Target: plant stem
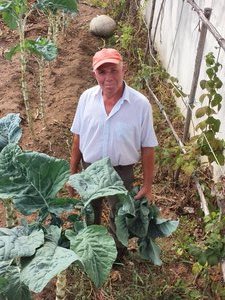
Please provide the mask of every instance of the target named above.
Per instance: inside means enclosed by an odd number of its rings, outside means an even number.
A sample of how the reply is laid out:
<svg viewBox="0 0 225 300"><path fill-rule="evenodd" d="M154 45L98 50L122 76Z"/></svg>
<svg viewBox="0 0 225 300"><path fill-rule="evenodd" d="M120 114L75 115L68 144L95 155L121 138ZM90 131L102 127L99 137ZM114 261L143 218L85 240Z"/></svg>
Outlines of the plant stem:
<svg viewBox="0 0 225 300"><path fill-rule="evenodd" d="M20 50L20 57L21 77L21 84L22 92L25 108L27 119L28 124L30 131L33 137L33 122L30 110L30 106L28 94L28 90L26 78L26 54L24 44L25 46L25 35L24 37L25 28L26 18L22 19L22 17L19 19L18 26L19 33L20 43L21 52Z"/></svg>
<svg viewBox="0 0 225 300"><path fill-rule="evenodd" d="M45 65L43 57L40 58L42 59L38 59L39 71L39 105L40 103L39 109L41 118L43 118L45 124L45 103L43 95L44 95L44 65Z"/></svg>
<svg viewBox="0 0 225 300"><path fill-rule="evenodd" d="M56 300L65 300L66 298L66 292L67 280L66 276L67 272L67 270L62 271L60 274L57 275L56 290Z"/></svg>
<svg viewBox="0 0 225 300"><path fill-rule="evenodd" d="M48 39L51 40L57 45L57 41L58 35L59 30L60 16L59 14L54 14L50 11L48 15L49 24L48 31Z"/></svg>
<svg viewBox="0 0 225 300"><path fill-rule="evenodd" d="M6 227L11 228L15 226L18 222L15 209L14 208L13 204L11 199L6 199L8 200L4 200L5 213L6 217Z"/></svg>

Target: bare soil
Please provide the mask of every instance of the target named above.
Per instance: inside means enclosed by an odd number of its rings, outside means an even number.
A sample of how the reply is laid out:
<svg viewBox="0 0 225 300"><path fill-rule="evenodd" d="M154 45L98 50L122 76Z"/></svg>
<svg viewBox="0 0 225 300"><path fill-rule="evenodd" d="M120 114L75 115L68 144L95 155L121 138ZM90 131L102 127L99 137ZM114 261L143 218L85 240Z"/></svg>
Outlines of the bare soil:
<svg viewBox="0 0 225 300"><path fill-rule="evenodd" d="M12 61L7 61L4 57L4 53L13 46L18 43L18 35L16 31L11 31L2 23L0 23L0 64L1 68L0 87L0 117L4 117L9 113L19 113L22 120L21 124L23 132L20 146L25 150L33 150L45 153L49 155L69 160L72 137L70 130L78 99L82 91L93 85L95 82L92 73L91 60L93 55L102 45L103 41L99 38L89 33L89 23L92 18L104 12L99 9L83 4L79 4L79 13L70 21L69 25L64 34L59 35L58 42L58 55L55 60L47 64L44 76L45 91L44 96L46 104L44 121L38 117L39 96L38 77L38 67L35 59L30 59L28 63L28 74L27 78L28 84L30 104L33 116L34 140L31 135L26 119L26 114L21 89L20 79L21 77L19 59L19 55L14 56ZM46 36L48 24L46 18L37 13L28 20L27 28L25 34L26 38L35 39L39 36ZM0 225L5 225L4 213L0 215Z"/></svg>

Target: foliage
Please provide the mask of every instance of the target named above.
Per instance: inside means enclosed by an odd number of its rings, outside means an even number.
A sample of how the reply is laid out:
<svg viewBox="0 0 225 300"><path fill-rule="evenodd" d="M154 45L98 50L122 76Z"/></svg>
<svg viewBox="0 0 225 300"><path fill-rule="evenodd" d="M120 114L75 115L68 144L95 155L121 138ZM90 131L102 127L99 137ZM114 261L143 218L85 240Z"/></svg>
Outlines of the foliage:
<svg viewBox="0 0 225 300"><path fill-rule="evenodd" d="M15 205L21 213L28 215L35 212L39 215L37 221L32 224L23 224L19 227L8 229L3 228L0 230L1 258L5 265L2 272L2 277L7 279L7 269L16 266L15 261L20 258L20 263L17 267L17 274L19 285L25 284L31 291L39 292L43 289L50 279L67 268L73 262L77 262L81 266L97 287L101 286L107 278L117 253L115 243L104 227L96 225L87 226L85 221L82 217L82 212L85 213L85 207L94 199L104 196L115 195L121 195L119 213L124 219L128 217L132 234L134 234L135 223L143 217L136 212L136 219L131 220L130 217L135 214L133 201L125 189L119 176L109 163L109 159L104 159L93 164L80 174L72 175L69 181L82 195L81 201L68 199L64 201L56 197L59 191L69 179L69 168L67 162L37 152L23 151L17 144L8 144L0 154L0 196L4 198L12 197ZM151 258L155 263L160 264L158 259L149 254L153 249L157 258L158 248L148 239L149 245L144 245L146 239L145 235L150 234L154 240L158 236L166 236L176 228L177 224L171 228L168 221L158 219L152 223L153 214L149 216L149 225L146 232L140 235L140 228L136 228L141 238L140 247L146 259ZM81 206L81 214L74 218L75 223L70 230L66 230L64 234L58 226L62 225L59 214L64 210L72 211L77 204ZM45 225L45 219L50 216L50 225ZM25 242L28 247L23 247Z"/></svg>
<svg viewBox="0 0 225 300"><path fill-rule="evenodd" d="M39 57L43 57L46 61L50 61L55 59L57 55L57 48L55 44L47 39L43 37L38 37L35 41L26 39L23 46L24 50ZM5 57L6 59L11 60L13 56L17 53L21 51L21 45L19 44L10 49L9 51L5 53Z"/></svg>
<svg viewBox="0 0 225 300"><path fill-rule="evenodd" d="M218 112L221 109L222 97L218 92L218 91L223 85L222 81L218 78L217 73L222 66L220 63L216 62L214 55L211 52L206 55L206 63L207 67L206 73L208 77L208 80L201 80L200 85L203 90L206 90L206 93L202 94L199 100L202 105L207 101L206 105L201 107L196 110L196 118L204 118L204 120L200 121L195 128L201 130L201 133L195 137L198 146L199 146L202 156L205 155L208 157L210 163L215 162L218 164L223 165L224 163L224 159L223 150L225 149L225 145L224 141L220 139L216 136L220 129L220 120L214 117Z"/></svg>
<svg viewBox="0 0 225 300"><path fill-rule="evenodd" d="M206 264L210 266L217 265L221 260L225 258L225 240L224 233L225 219L224 215L221 220L219 214L215 212L212 212L211 215L205 217L205 235L204 240L201 246L193 245L190 246L190 254L196 258L200 265L205 266Z"/></svg>
<svg viewBox="0 0 225 300"><path fill-rule="evenodd" d="M10 143L16 143L20 140L22 133L22 131L19 125L21 121L19 114L18 114L11 113L6 116L0 119L0 151L2 151L4 147L8 145Z"/></svg>
<svg viewBox="0 0 225 300"><path fill-rule="evenodd" d="M95 285L97 287L101 287L102 283L106 280L111 269L111 267L116 258L116 248L114 240L110 237L105 227L97 225L93 225L87 227L80 231L77 236L72 230L67 230L65 234L70 241L70 248L79 255L80 259L83 264L86 271L89 277Z"/></svg>
<svg viewBox="0 0 225 300"><path fill-rule="evenodd" d="M178 225L178 221L172 221L164 219L159 218L159 211L156 206L148 204L148 200L144 198L139 201L133 200L134 210L133 214L130 213L130 208L128 211L124 205L119 208L117 217L115 221L116 225L117 231L116 231L118 239L127 247L129 238L137 237L138 241L140 256L145 259L150 260L156 265L161 265L162 263L159 256L161 251L159 247L155 242L156 238L169 236L173 232L175 231ZM128 194L132 200L137 191L137 186Z"/></svg>
<svg viewBox="0 0 225 300"><path fill-rule="evenodd" d="M0 162L0 195L4 198L12 197L15 204L20 212L26 215L36 212L38 215L37 222L10 229L1 228L3 234L0 238L0 242L2 254L2 260L5 264L1 276L8 280L8 288L4 287L3 296L5 290L10 289L10 281L7 276L8 269L16 267L18 280L18 288L24 284L31 290L35 292L40 292L48 282L53 277L67 268L72 262L77 261L80 265L96 284L98 286L102 285L107 276L116 257L116 248L112 237L100 226L89 227L86 229L85 221L82 226L74 226L77 230L72 234L68 235L72 241L73 245L73 250L67 249L69 245L65 238L61 228L57 228L63 223L59 216L62 212L74 210L75 205L80 201L68 199L64 200L55 196L66 182L69 176L69 168L67 162L36 152L22 151L16 144L10 144L5 147L1 153ZM50 218L50 225L45 224L46 218ZM86 254L87 246L93 250ZM77 217L78 223L81 225L81 217ZM94 270L92 266L96 265L96 261L99 261L97 266ZM96 272L104 269L99 276ZM85 239L83 243L75 242ZM20 258L20 264L15 263ZM97 245L95 240L99 236ZM25 242L28 247L23 247ZM104 252L105 259L101 256ZM62 243L62 247L57 244Z"/></svg>
<svg viewBox="0 0 225 300"><path fill-rule="evenodd" d="M0 197L4 199L12 198L17 209L26 216L38 210L46 210L50 212L56 212L57 208L55 201L57 200L56 195L66 182L69 177L69 167L66 161L50 157L44 154L36 152L23 152L20 147L14 144L9 144L4 148L0 154Z"/></svg>
<svg viewBox="0 0 225 300"><path fill-rule="evenodd" d="M108 2L110 1L100 0L90 0L91 4L91 5L102 8L107 8L109 4Z"/></svg>
<svg viewBox="0 0 225 300"><path fill-rule="evenodd" d="M42 10L47 17L49 22L48 27L48 38L54 42L56 45L61 21L63 22L62 26L63 32L67 22L66 18L66 14L72 14L77 13L78 9L76 0L44 0L37 0L35 7L40 10Z"/></svg>
<svg viewBox="0 0 225 300"><path fill-rule="evenodd" d="M75 0L37 0L36 2L36 6L37 8L46 12L49 10L53 13L56 14L57 11L60 10L66 12L77 12L77 1Z"/></svg>
<svg viewBox="0 0 225 300"><path fill-rule="evenodd" d="M10 29L15 30L19 25L20 27L20 21L28 11L28 4L27 0L1 0L0 3L0 13L2 16L3 20L7 25Z"/></svg>
<svg viewBox="0 0 225 300"><path fill-rule="evenodd" d="M188 96L183 92L182 88L179 83L178 79L170 75L166 70L160 63L158 64L149 65L143 62L143 55L140 50L138 53L140 63L139 65L139 69L136 76L135 77L135 85L140 88L144 85L145 85L146 81L153 81L161 84L165 84L163 82L167 82L167 88L170 89L173 94L178 98L183 97L181 98Z"/></svg>
<svg viewBox="0 0 225 300"><path fill-rule="evenodd" d="M119 46L121 49L126 50L130 49L131 45L133 41L133 27L129 24L124 24L120 23L120 29L121 33L118 35L116 35L117 40L116 41L116 42Z"/></svg>
<svg viewBox="0 0 225 300"><path fill-rule="evenodd" d="M97 199L103 197L122 194L126 195L127 191L125 188L121 179L117 173L112 167L109 158L104 158L89 166L86 170L80 173L75 174L71 175L68 182L72 187L78 191L82 198L84 203L86 207L93 199Z"/></svg>

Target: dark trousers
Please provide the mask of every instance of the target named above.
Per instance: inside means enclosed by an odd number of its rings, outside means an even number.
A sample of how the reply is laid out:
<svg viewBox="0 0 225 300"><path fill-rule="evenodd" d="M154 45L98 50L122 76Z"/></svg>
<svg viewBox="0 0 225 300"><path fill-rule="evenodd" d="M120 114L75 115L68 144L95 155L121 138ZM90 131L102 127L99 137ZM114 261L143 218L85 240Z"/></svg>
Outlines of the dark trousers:
<svg viewBox="0 0 225 300"><path fill-rule="evenodd" d="M103 201L106 200L108 205L109 205L110 210L109 217L109 231L115 240L118 252L122 252L125 247L119 242L116 236L116 232L115 217L117 210L117 205L118 201L117 196L108 196L110 197L96 199L91 202L94 212L94 224L100 225L101 223L102 214L103 206ZM130 190L134 181L133 165L128 165L126 166L115 166L114 168L117 172L121 178L127 190ZM91 163L82 162L83 168L86 169L90 164Z"/></svg>

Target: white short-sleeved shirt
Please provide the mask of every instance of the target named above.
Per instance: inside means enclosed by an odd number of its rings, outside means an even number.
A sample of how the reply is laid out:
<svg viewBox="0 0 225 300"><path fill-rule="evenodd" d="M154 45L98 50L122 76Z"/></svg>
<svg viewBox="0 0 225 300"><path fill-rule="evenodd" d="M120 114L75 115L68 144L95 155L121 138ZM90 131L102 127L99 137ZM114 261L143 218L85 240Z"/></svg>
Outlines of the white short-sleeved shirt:
<svg viewBox="0 0 225 300"><path fill-rule="evenodd" d="M88 163L92 163L105 157L109 157L113 166L134 164L139 161L141 147L154 147L158 145L156 136L154 131L151 105L146 97L139 92L130 87L125 84L123 95L113 108L109 115L106 114L101 88L98 85L87 90L81 95L71 129L72 133L80 135L80 150L83 156L84 161Z"/></svg>

